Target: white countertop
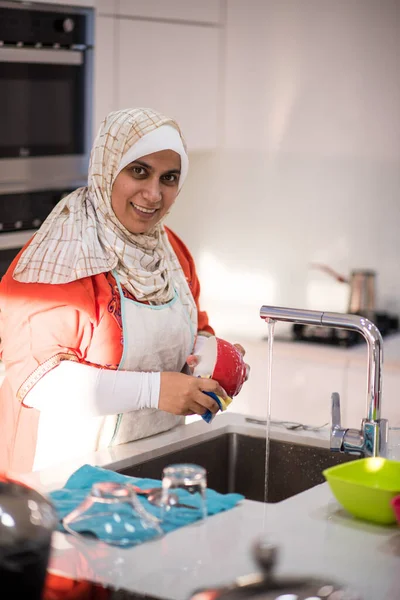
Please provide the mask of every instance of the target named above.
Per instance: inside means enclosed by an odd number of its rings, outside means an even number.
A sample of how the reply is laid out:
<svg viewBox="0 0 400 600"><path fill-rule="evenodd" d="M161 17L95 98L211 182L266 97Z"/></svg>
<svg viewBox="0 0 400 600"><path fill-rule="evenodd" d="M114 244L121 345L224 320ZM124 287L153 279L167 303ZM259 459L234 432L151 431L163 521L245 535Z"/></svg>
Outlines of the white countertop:
<svg viewBox="0 0 400 600"><path fill-rule="evenodd" d="M383 527L355 520L339 508L326 483L280 503L266 504L246 500L231 510L209 518L204 523L190 525L168 534L160 540L149 542L131 549L119 549L99 543L84 542L57 532L54 536L54 546L50 569L77 578L83 578L162 598L186 600L194 589L207 585L221 585L230 583L239 576L254 572L256 568L250 553L251 546L259 535L265 535L269 541L277 544L280 549L277 574L309 575L341 581L359 589L365 600L398 600L400 596L400 530L396 527ZM115 448L45 471L31 474L23 479L43 491L57 488L64 484L67 477L83 462L105 466L112 463L121 467L133 453L137 454L153 448L155 452L166 443L204 431L211 427L200 421L164 434ZM316 445L327 446L327 433L290 432L273 427L273 435L286 440L313 440ZM226 416L222 415L210 426L218 428ZM241 415L229 415L232 422L245 421Z"/></svg>
<svg viewBox="0 0 400 600"><path fill-rule="evenodd" d="M358 589L365 600L394 600L400 598L400 531L396 528L385 528L355 521L340 510L331 495L328 484L324 484L281 503L267 505L246 500L231 510L209 518L201 525L196 524L185 527L168 534L162 540L149 542L131 549L105 548L106 559L94 545L84 544L80 541L57 533L54 544L60 548L54 550L51 565L52 570L76 577L87 577L93 581L163 598L186 600L197 587L231 584L238 576L249 574L257 570L250 551L252 544L261 534L278 546L280 552L276 574L310 575L339 581ZM82 570L82 554L86 564ZM64 557L69 554L67 565Z"/></svg>

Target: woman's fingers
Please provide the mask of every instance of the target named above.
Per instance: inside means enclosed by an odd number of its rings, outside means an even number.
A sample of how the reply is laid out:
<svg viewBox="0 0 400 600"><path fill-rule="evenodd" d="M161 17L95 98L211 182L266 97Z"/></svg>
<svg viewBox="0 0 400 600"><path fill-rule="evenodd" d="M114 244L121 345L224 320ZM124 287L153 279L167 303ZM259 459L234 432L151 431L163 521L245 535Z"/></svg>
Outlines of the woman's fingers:
<svg viewBox="0 0 400 600"><path fill-rule="evenodd" d="M235 343L234 345L239 351L242 355L243 357L246 353L246 352L242 345L238 343ZM246 362L245 364L246 368L246 372L245 381L247 381L249 377L250 371L250 367Z"/></svg>
<svg viewBox="0 0 400 600"><path fill-rule="evenodd" d="M228 398L226 391L222 388L218 382L212 379L206 378L198 378L199 388L201 391L214 392L216 395L226 399Z"/></svg>
<svg viewBox="0 0 400 600"><path fill-rule="evenodd" d="M206 393L205 392L201 392L195 397L195 402L203 407L203 412L207 409L211 411L214 415L219 409L219 404L210 396Z"/></svg>
<svg viewBox="0 0 400 600"><path fill-rule="evenodd" d="M189 355L186 360L186 364L187 363L189 367L193 368L197 366L199 362L199 357L196 355Z"/></svg>
<svg viewBox="0 0 400 600"><path fill-rule="evenodd" d="M218 402L206 393L202 392L212 392L223 400L228 400L227 394L217 381L209 378L194 377L183 373L161 372L161 379L159 405L159 409L174 414L188 415L192 413L203 415L208 408L214 415L220 408Z"/></svg>
<svg viewBox="0 0 400 600"><path fill-rule="evenodd" d="M215 407L213 405L211 408L207 407L200 403L193 401L190 406L192 412L201 416L206 412L207 408L214 414L217 412L219 407L215 401L212 402Z"/></svg>
<svg viewBox="0 0 400 600"><path fill-rule="evenodd" d="M246 353L246 352L242 345L238 343L234 343L236 344L233 344L239 351L242 355L243 357Z"/></svg>

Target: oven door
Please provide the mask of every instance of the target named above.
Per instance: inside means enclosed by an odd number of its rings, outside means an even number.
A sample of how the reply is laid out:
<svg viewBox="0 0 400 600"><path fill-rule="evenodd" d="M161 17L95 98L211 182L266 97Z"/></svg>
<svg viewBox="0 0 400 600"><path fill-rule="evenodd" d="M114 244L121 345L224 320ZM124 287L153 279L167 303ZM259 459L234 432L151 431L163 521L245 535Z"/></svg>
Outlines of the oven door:
<svg viewBox="0 0 400 600"><path fill-rule="evenodd" d="M82 154L85 148L84 116L85 112L84 59L84 51L56 49L15 48L3 47L0 50L0 159L20 157L24 158L29 157Z"/></svg>
<svg viewBox="0 0 400 600"><path fill-rule="evenodd" d="M0 47L0 192L5 193L30 189L43 189L47 187L80 186L86 182L89 158L90 130L90 79L88 75L88 65L91 61L90 50L70 50L65 49Z"/></svg>

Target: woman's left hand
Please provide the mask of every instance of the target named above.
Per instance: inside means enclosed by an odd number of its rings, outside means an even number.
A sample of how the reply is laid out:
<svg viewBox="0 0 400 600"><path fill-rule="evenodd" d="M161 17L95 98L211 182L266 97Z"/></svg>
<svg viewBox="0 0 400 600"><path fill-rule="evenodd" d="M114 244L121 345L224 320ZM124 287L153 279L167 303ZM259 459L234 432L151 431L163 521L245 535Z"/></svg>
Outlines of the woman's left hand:
<svg viewBox="0 0 400 600"><path fill-rule="evenodd" d="M246 353L246 352L242 345L238 343L234 343L233 345L235 346L242 355L244 357ZM247 381L249 377L250 371L250 366L246 363L245 362L246 368L246 376L245 381Z"/></svg>

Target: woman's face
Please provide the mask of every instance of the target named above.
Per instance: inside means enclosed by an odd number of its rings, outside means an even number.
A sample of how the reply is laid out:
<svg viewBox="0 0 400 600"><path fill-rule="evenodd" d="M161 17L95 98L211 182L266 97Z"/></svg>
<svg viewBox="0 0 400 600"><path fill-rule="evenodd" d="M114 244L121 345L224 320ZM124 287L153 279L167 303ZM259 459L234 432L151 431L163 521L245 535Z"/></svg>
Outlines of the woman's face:
<svg viewBox="0 0 400 600"><path fill-rule="evenodd" d="M132 234L145 233L155 226L169 210L177 197L181 162L179 154L171 150L162 150L137 159L122 170L115 179L112 190L111 202L114 213L123 226Z"/></svg>

